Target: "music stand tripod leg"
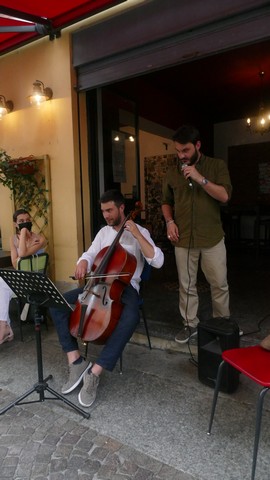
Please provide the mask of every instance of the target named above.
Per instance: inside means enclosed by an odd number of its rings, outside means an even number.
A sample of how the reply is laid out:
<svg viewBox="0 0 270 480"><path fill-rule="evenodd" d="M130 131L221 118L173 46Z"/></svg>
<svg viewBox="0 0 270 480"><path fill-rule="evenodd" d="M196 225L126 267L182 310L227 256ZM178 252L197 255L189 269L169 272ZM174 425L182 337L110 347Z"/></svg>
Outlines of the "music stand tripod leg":
<svg viewBox="0 0 270 480"><path fill-rule="evenodd" d="M57 399L61 400L86 418L90 418L90 414L82 409L48 386L47 381L53 378L51 374L44 379L43 372L42 348L41 339L41 325L43 317L39 308L37 306L34 317L35 321L36 343L37 360L38 376L38 381L32 388L27 391L14 401L7 406L0 410L0 415L4 413L11 408L16 405L21 405L31 403L35 403L42 402L47 399L48 400L52 400L55 398L46 397L44 392L47 390L49 392ZM39 399L30 401L23 402L24 399L33 393L33 392L37 392L39 395Z"/></svg>
<svg viewBox="0 0 270 480"><path fill-rule="evenodd" d="M47 302L52 301L49 296L44 298L45 297L39 294L47 287L49 292L53 292L54 296L58 295L60 300L65 301L56 288L48 278L41 274L32 272L14 271L5 271L4 269L0 269L0 277L3 277L7 284L11 287L18 297L20 297L21 288L18 287L18 294L17 291L17 284L20 280L20 276L17 274L23 274L22 280L26 279L28 282L28 289L31 289L31 282L33 283L34 295L27 295L27 302L35 306L35 313L34 318L35 322L36 344L37 363L38 375L38 381L32 388L28 390L8 405L0 410L0 416L14 406L19 405L42 402L47 399L48 400L58 399L61 400L72 408L86 418L90 418L90 413L86 412L82 409L48 386L47 381L53 378L51 374L44 379L43 372L42 347L41 340L41 324L43 319L42 308ZM22 401L34 392L36 392L40 395L38 400L31 400L24 402ZM46 397L44 392L47 391L51 393L54 397ZM31 277L27 277L30 272Z"/></svg>

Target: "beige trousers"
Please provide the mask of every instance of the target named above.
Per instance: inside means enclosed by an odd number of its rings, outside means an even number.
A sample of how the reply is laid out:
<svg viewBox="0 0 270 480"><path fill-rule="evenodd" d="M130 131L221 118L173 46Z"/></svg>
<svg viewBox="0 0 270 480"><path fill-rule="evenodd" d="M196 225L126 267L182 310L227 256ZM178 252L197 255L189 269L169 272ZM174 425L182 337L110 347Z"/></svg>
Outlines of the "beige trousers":
<svg viewBox="0 0 270 480"><path fill-rule="evenodd" d="M184 325L188 325L194 327L198 324L199 320L197 316L199 301L197 289L197 277L199 262L201 262L201 268L210 286L212 305L212 313L213 317L230 317L229 300L229 292L227 280L227 268L226 249L223 238L218 244L210 248L202 248L198 249L194 248L189 249L180 247L175 247L175 255L179 281L179 305L180 313L183 319Z"/></svg>

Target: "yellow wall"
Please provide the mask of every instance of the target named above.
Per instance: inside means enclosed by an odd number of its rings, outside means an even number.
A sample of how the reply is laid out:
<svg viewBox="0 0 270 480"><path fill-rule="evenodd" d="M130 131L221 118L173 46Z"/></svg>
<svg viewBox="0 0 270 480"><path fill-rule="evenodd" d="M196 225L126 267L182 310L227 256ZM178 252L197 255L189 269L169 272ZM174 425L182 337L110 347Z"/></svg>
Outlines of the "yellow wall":
<svg viewBox="0 0 270 480"><path fill-rule="evenodd" d="M81 153L83 174L84 218L81 213L81 191L79 159L79 147L77 101L75 90L76 80L70 57L70 35L73 31L95 23L100 23L107 18L118 14L127 9L131 9L146 0L128 0L123 3L98 14L62 31L60 38L50 42L47 37L0 57L0 93L14 102L14 111L4 117L0 123L0 146L13 158L30 155L41 156L47 154L50 158L52 207L52 224L55 268L54 280L70 283L69 276L73 274L75 264L83 249L82 220L84 224L84 236L86 245L90 245L90 201L88 189L87 144L87 135L85 129L85 95L80 93L80 115ZM3 249L9 250L9 238L13 232L12 218L13 206L8 189L0 184L0 224ZM53 99L44 104L38 109L31 106L26 97L32 93L32 85L35 80L40 80L53 90Z"/></svg>
<svg viewBox="0 0 270 480"><path fill-rule="evenodd" d="M31 155L38 156L48 154L50 158L53 231L54 235L55 280L66 281L73 272L76 260L81 252L77 229L77 215L81 204L76 204L75 175L79 170L75 165L77 158L77 145L73 144L77 136L73 126L73 116L77 118L73 108L76 103L72 97L76 96L73 86L70 58L69 33L64 33L61 38L51 41L46 38L22 48L0 58L1 75L0 80L0 93L14 102L14 111L3 118L0 122L0 146L13 158ZM13 230L11 217L13 208L8 189L0 185L0 223L3 241L3 249L9 250L9 237ZM30 106L27 96L32 93L32 83L38 79L53 90L53 99L44 103L39 108ZM79 191L76 198L80 198Z"/></svg>

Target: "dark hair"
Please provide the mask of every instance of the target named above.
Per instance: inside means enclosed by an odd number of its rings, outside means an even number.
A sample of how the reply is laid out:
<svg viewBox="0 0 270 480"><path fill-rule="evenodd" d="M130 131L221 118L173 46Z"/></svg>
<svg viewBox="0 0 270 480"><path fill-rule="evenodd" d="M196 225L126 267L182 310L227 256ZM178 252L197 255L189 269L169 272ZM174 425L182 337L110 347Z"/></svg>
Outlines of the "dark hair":
<svg viewBox="0 0 270 480"><path fill-rule="evenodd" d="M28 214L29 216L29 212L27 210L23 209L19 209L15 211L13 215L13 220L16 224L18 216L22 214Z"/></svg>
<svg viewBox="0 0 270 480"><path fill-rule="evenodd" d="M181 144L183 144L192 143L194 146L201 139L200 134L200 133L197 128L191 125L184 125L180 127L179 127L177 131L173 134L172 140Z"/></svg>
<svg viewBox="0 0 270 480"><path fill-rule="evenodd" d="M100 203L106 203L112 201L113 201L118 208L123 204L125 205L125 199L121 192L115 189L111 189L103 193L100 198Z"/></svg>

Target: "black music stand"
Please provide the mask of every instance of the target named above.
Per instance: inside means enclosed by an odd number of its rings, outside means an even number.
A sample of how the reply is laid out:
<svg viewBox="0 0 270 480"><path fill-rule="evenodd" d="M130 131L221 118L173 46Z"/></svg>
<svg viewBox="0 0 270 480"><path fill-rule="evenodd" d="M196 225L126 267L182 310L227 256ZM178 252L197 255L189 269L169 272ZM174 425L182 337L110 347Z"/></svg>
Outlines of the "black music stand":
<svg viewBox="0 0 270 480"><path fill-rule="evenodd" d="M35 308L34 321L35 325L36 339L37 364L38 372L38 381L34 386L4 408L0 410L0 415L4 413L15 405L20 405L30 403L42 402L47 399L50 400L57 399L61 400L86 418L90 418L90 414L68 400L63 396L48 386L47 381L53 378L51 374L44 379L43 372L42 350L41 341L41 323L43 318L42 307L54 307L67 309L72 311L72 307L69 305L50 279L43 274L35 272L20 271L5 269L0 269L0 275L17 296L20 299L27 303L32 304ZM39 395L39 399L37 400L23 402L21 401L36 391ZM45 390L51 393L55 397L45 397Z"/></svg>

